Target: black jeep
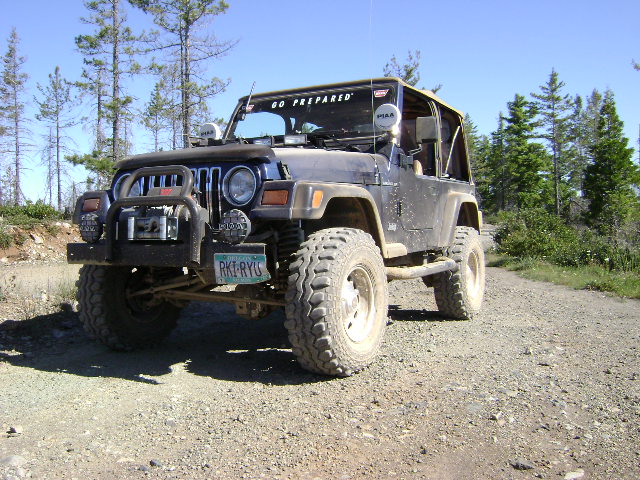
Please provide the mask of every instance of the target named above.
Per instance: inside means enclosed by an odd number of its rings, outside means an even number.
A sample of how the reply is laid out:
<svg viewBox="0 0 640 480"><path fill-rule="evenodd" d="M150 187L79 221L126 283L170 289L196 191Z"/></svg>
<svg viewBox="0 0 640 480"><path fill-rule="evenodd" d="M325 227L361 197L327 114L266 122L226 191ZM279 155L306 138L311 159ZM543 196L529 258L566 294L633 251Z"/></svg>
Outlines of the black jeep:
<svg viewBox="0 0 640 480"><path fill-rule="evenodd" d="M478 236L482 223L474 193L461 114L428 91L418 90L393 77L250 95L240 99L223 136L216 125L206 124L191 148L132 156L119 162L110 190L86 192L77 202L74 217L85 243L68 244L68 262L81 264L78 296L80 317L88 333L114 349L131 349L157 342L174 328L181 309L189 300L234 302L238 314L258 319L283 306L292 349L302 367L317 373L346 376L361 370L373 360L379 349L387 321L387 281L420 278L434 290L438 308L447 318L470 319L481 307L484 289L484 256Z"/></svg>

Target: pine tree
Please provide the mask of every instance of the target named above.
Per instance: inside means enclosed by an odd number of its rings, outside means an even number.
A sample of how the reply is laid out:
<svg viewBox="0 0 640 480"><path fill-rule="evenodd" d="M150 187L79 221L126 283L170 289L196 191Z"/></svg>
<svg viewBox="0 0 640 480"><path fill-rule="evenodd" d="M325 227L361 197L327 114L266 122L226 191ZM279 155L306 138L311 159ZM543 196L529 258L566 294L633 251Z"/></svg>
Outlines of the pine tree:
<svg viewBox="0 0 640 480"><path fill-rule="evenodd" d="M603 104L603 95L596 89L594 89L588 99L583 115L580 120L582 127L584 137L583 141L590 161L593 161L592 150L597 142L598 132L598 128L601 111Z"/></svg>
<svg viewBox="0 0 640 480"><path fill-rule="evenodd" d="M142 124L152 133L154 141L154 151L158 151L162 143L160 137L162 131L168 127L168 112L171 107L170 101L163 95L164 85L161 81L156 83L149 100L145 105L145 109L142 113Z"/></svg>
<svg viewBox="0 0 640 480"><path fill-rule="evenodd" d="M615 243L620 237L619 233L630 219L631 214L638 209L639 203L637 188L640 182L640 171L632 161L633 149L628 146L628 139L623 136L623 122L619 119L616 109L613 93L607 90L604 97L598 121L595 142L591 149L593 161L585 170L584 195L589 202L588 212L585 219L588 224L595 227L602 233L610 236Z"/></svg>
<svg viewBox="0 0 640 480"><path fill-rule="evenodd" d="M407 57L406 62L402 65L399 64L395 55L394 54L384 68L384 76L389 77L396 77L400 78L410 85L415 87L420 80L420 75L419 71L421 51L416 49L414 52L409 51Z"/></svg>
<svg viewBox="0 0 640 480"><path fill-rule="evenodd" d="M229 5L222 0L129 0L132 4L151 14L155 23L165 34L165 40L160 40L154 49L164 51L179 59L179 89L181 97L181 116L183 143L185 147L190 147L189 138L192 134L194 110L208 100L223 91L230 84L230 79L225 80L215 77L207 81L197 81L202 78L205 64L228 53L238 42L220 41L205 28L216 16L225 13Z"/></svg>
<svg viewBox="0 0 640 480"><path fill-rule="evenodd" d="M571 120L569 124L568 137L571 143L574 153L569 171L569 183L572 188L577 191L581 191L585 169L587 164L587 148L585 136L585 127L582 120L584 116L584 101L580 95L576 95L572 100L573 108L570 117Z"/></svg>
<svg viewBox="0 0 640 480"><path fill-rule="evenodd" d="M9 37L7 51L2 59L2 69L0 79L0 110L4 123L5 138L9 139L7 150L12 158L13 167L11 173L13 178L9 179L12 187L12 203L18 205L22 197L21 184L22 156L25 145L24 139L29 133L25 125L26 121L24 117L25 102L23 98L26 92L26 83L29 77L22 69L26 59L18 54L19 37L14 27Z"/></svg>
<svg viewBox="0 0 640 480"><path fill-rule="evenodd" d="M93 151L98 152L102 155L107 155L107 145L104 125L106 115L104 105L108 96L106 79L107 75L106 67L103 61L98 59L85 59L83 60L85 65L82 72L81 79L73 83L81 93L82 97L89 97L91 101L91 108L94 113L96 119L92 121L93 135Z"/></svg>
<svg viewBox="0 0 640 480"><path fill-rule="evenodd" d="M485 190L484 197L486 208L493 212L504 210L506 206L507 192L509 192L511 180L511 175L506 160L505 147L505 120L501 111L498 117L498 128L491 134L488 147L487 158L488 184Z"/></svg>
<svg viewBox="0 0 640 480"><path fill-rule="evenodd" d="M57 207L60 212L62 208L62 161L61 152L65 148L64 141L64 130L78 124L78 120L73 115L72 109L76 106L75 97L72 96L72 84L61 77L59 66L56 66L53 74L49 74L49 83L44 86L38 84L37 87L42 96L40 100L37 98L34 99L40 111L35 115L38 120L43 121L53 128L55 133L53 139L55 143L55 169L57 196Z"/></svg>
<svg viewBox="0 0 640 480"><path fill-rule="evenodd" d="M541 125L544 129L541 137L548 141L553 165L553 181L555 213L559 216L566 200L562 198L570 195L569 177L571 173L572 159L574 152L569 138L572 103L569 95L561 93L565 83L558 80L558 74L553 68L546 84L540 86L540 93L531 93L536 100L535 104L538 114L541 118Z"/></svg>
<svg viewBox="0 0 640 480"><path fill-rule="evenodd" d="M508 103L508 115L504 134L505 150L505 161L511 187L504 190L505 202L505 207L528 208L546 206L548 199L548 190L547 179L550 168L549 156L542 145L531 141L534 135L536 110L534 104L526 100L524 96L516 94L513 101Z"/></svg>
<svg viewBox="0 0 640 480"><path fill-rule="evenodd" d="M402 79L406 83L415 87L418 83L420 79L420 75L419 70L421 53L418 49L412 52L408 50L407 58L404 64L400 65L395 55L392 56L383 69L383 73L385 77L397 77ZM435 93L442 88L442 84L438 84L431 88L431 91Z"/></svg>
<svg viewBox="0 0 640 480"><path fill-rule="evenodd" d="M85 63L93 72L85 76L94 80L86 89L103 96L102 81L111 88L107 102L103 97L99 97L99 121L101 121L102 108L111 123L111 138L106 140L109 146L109 155L113 164L123 157L126 150L123 140L123 119L132 100L130 96L123 94L122 80L124 75L137 73L140 68L133 58L138 51L138 45L144 37L134 35L126 23L126 16L120 0L85 0L84 4L89 12L89 16L81 19L85 23L96 27L94 34L77 36L75 40L77 48L85 57ZM101 78L101 72L106 72L105 79Z"/></svg>

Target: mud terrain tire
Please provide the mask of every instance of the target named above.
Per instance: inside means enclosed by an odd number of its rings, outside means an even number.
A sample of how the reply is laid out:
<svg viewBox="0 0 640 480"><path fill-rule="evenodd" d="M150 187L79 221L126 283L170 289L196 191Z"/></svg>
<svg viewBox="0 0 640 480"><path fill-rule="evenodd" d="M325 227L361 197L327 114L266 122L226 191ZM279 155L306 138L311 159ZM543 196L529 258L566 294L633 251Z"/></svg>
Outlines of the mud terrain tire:
<svg viewBox="0 0 640 480"><path fill-rule="evenodd" d="M152 345L164 338L174 329L181 309L167 302L152 302L149 294L128 299L127 293L145 287L144 278L146 270L142 267L137 269L132 267L84 265L80 270L77 293L79 316L85 330L91 337L115 350L131 350Z"/></svg>
<svg viewBox="0 0 640 480"><path fill-rule="evenodd" d="M445 250L444 254L456 261L458 268L455 272L450 271L435 275L431 281L434 288L436 303L439 311L444 317L462 320L472 319L474 315L480 311L483 299L485 284L485 267L484 252L477 231L470 227L460 227L456 228L453 245Z"/></svg>
<svg viewBox="0 0 640 480"><path fill-rule="evenodd" d="M316 373L340 376L348 376L361 370L371 363L379 351L387 320L388 294L385 267L379 250L370 235L358 229L340 228L330 228L313 233L301 246L291 264L286 297L286 326L295 356L303 368Z"/></svg>

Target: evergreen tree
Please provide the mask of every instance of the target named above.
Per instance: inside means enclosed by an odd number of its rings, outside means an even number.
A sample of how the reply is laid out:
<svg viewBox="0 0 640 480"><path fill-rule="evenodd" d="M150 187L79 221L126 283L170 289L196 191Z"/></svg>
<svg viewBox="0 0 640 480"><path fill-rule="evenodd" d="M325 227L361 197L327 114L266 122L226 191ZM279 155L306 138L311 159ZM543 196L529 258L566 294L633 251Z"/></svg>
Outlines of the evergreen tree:
<svg viewBox="0 0 640 480"><path fill-rule="evenodd" d="M56 66L53 74L49 74L49 83L44 86L38 84L37 87L43 97L39 100L38 98L34 98L39 110L36 116L37 119L46 123L54 130L53 140L55 145L55 174L57 186L57 207L60 212L62 209L62 162L61 152L65 147L63 134L65 129L69 128L78 124L78 120L73 117L72 110L76 104L75 99L72 95L72 84L61 77L59 66Z"/></svg>
<svg viewBox="0 0 640 480"><path fill-rule="evenodd" d="M168 112L171 107L170 101L163 95L164 85L162 82L157 82L151 95L149 101L145 104L145 108L142 114L142 124L152 133L154 141L154 151L159 151L161 144L161 132L168 127Z"/></svg>
<svg viewBox="0 0 640 480"><path fill-rule="evenodd" d="M490 180L489 175L490 174L487 163L489 148L489 142L487 136L479 134L476 126L472 120L469 114L465 114L464 121L464 128L469 158L472 169L474 182L476 187L476 193L483 208Z"/></svg>
<svg viewBox="0 0 640 480"><path fill-rule="evenodd" d="M415 87L420 79L420 75L419 71L421 51L416 49L414 52L409 51L407 57L406 62L402 65L399 64L395 55L392 56L390 60L385 66L383 71L385 77L396 77L400 78L410 85Z"/></svg>
<svg viewBox="0 0 640 480"><path fill-rule="evenodd" d="M95 58L91 59L83 59L85 65L82 72L81 79L73 83L80 91L83 97L89 97L91 102L91 108L94 113L94 120L91 122L93 126L93 151L98 152L102 155L108 155L107 150L107 144L105 132L105 119L106 115L104 105L108 96L108 86L106 82L107 73L105 65L103 61Z"/></svg>
<svg viewBox="0 0 640 480"><path fill-rule="evenodd" d="M506 169L509 175L509 181L511 188L505 189L504 194L505 199L504 204L506 208L515 207L519 209L544 206L548 203L548 190L547 180L550 164L548 155L542 145L531 141L536 125L535 119L536 111L534 104L526 100L524 96L516 94L514 100L508 103L508 115L504 135Z"/></svg>
<svg viewBox="0 0 640 480"><path fill-rule="evenodd" d="M12 177L5 180L12 185L11 199L4 200L4 192L0 192L0 201L17 205L22 197L21 184L22 156L25 145L24 139L29 133L25 125L26 121L24 117L26 85L29 75L21 70L27 59L18 53L19 38L15 28L13 28L8 39L8 48L2 59L2 70L0 74L0 110L2 119L4 123L4 136L8 139L6 150L12 156L13 169L8 171Z"/></svg>
<svg viewBox="0 0 640 480"><path fill-rule="evenodd" d="M588 162L588 147L585 136L585 132L586 128L582 119L585 117L584 108L584 101L580 95L576 95L572 101L573 107L570 117L568 136L574 153L571 159L568 177L568 181L571 188L577 191L581 191L583 182L584 171Z"/></svg>
<svg viewBox="0 0 640 480"><path fill-rule="evenodd" d="M589 161L593 161L592 151L597 141L599 120L601 111L603 104L603 95L596 89L594 89L588 98L586 107L580 120L584 137L583 141L585 146Z"/></svg>
<svg viewBox="0 0 640 480"><path fill-rule="evenodd" d="M197 81L203 77L204 65L214 59L219 58L229 52L238 42L220 41L205 28L216 16L225 13L229 5L222 0L129 0L144 11L152 14L155 23L164 33L167 40L161 40L154 49L166 51L175 58L179 59L179 89L181 97L181 116L183 143L185 147L189 147L189 138L192 134L194 111L208 100L224 90L231 80L224 80L214 77L207 81Z"/></svg>
<svg viewBox="0 0 640 480"><path fill-rule="evenodd" d="M628 139L623 136L623 122L619 119L615 105L614 97L612 91L606 91L598 120L595 143L591 148L593 162L585 169L584 196L589 202L588 211L585 219L589 225L594 226L602 233L609 235L616 243L620 237L620 231L630 219L631 215L638 209L638 197L637 188L640 182L640 171L632 161L633 149L628 146Z"/></svg>
<svg viewBox="0 0 640 480"><path fill-rule="evenodd" d="M419 66L420 68L420 57L421 53L418 49L413 52L409 51L408 52L407 58L404 64L400 65L395 55L392 56L383 69L383 73L385 77L396 77L400 78L408 84L417 88L416 86L420 79ZM431 91L435 93L442 88L442 84L438 84L431 88Z"/></svg>
<svg viewBox="0 0 640 480"><path fill-rule="evenodd" d="M553 68L546 84L540 86L540 93L531 93L536 100L535 104L538 114L541 118L541 125L544 129L541 137L548 141L553 165L553 183L555 210L556 215L560 215L563 201L566 202L566 197L571 195L569 181L572 164L572 158L575 154L570 141L570 136L572 102L569 95L561 93L565 83L558 80L558 74Z"/></svg>
<svg viewBox="0 0 640 480"><path fill-rule="evenodd" d="M511 183L511 175L506 161L505 148L505 120L501 111L498 117L498 128L492 133L488 142L486 162L487 166L487 179L486 186L483 193L483 207L495 213L506 208L506 199Z"/></svg>
<svg viewBox="0 0 640 480"><path fill-rule="evenodd" d="M77 48L85 57L85 63L90 69L84 79L92 79L86 90L101 96L98 100L99 108L99 124L102 120L102 109L111 123L111 138L105 140L108 145L111 162L115 164L127 152L123 137L123 129L124 117L132 100L130 96L123 94L122 80L124 75L137 73L140 68L133 58L138 51L138 46L144 37L134 35L126 23L126 16L120 0L85 0L84 4L89 12L88 18L82 18L83 22L92 25L96 28L93 34L77 36L75 40ZM105 84L110 87L108 99L103 97ZM103 71L107 73L106 78L101 77ZM94 154L100 154L98 150ZM100 143L97 138L96 143Z"/></svg>

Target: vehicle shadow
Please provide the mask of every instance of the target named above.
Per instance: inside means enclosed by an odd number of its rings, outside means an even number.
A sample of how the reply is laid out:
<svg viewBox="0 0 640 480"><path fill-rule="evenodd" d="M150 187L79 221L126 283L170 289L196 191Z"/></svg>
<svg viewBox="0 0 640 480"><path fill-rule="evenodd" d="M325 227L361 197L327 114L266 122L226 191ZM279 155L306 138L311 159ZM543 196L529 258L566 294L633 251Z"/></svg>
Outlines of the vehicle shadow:
<svg viewBox="0 0 640 480"><path fill-rule="evenodd" d="M391 321L414 322L434 322L438 323L450 321L452 320L443 316L440 312L421 309L402 309L397 305L389 305L388 316Z"/></svg>
<svg viewBox="0 0 640 480"><path fill-rule="evenodd" d="M181 370L196 375L237 382L256 382L272 385L304 384L331 380L331 378L312 374L301 369L289 348L283 313L278 311L259 321L246 320L237 316L232 305L195 303L185 309L175 331L160 344L152 348L131 352L115 352L88 338L82 329L76 312L59 312L21 321L7 321L0 323L0 361L25 368L90 377L110 377L151 384L164 383L163 377Z"/></svg>

